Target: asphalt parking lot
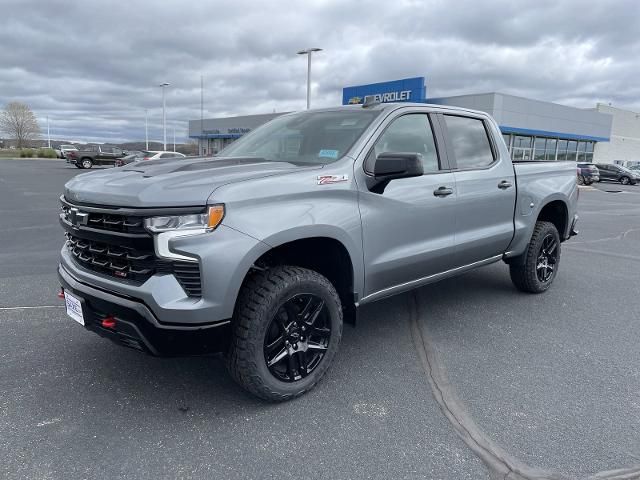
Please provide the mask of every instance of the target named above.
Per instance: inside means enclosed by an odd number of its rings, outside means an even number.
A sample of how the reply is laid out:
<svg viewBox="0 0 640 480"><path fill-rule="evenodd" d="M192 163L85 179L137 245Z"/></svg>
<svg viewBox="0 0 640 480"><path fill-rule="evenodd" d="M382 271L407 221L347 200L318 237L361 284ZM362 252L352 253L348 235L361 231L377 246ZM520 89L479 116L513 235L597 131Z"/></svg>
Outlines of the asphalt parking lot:
<svg viewBox="0 0 640 480"><path fill-rule="evenodd" d="M219 357L158 359L118 347L85 330L66 316L59 300L55 271L63 234L57 222L58 197L66 180L81 172L61 161L0 160L0 473L2 479L115 478L423 478L448 479L531 478L585 478L600 472L640 466L640 187L601 183L580 192L580 235L563 245L560 273L551 289L543 295L520 294L510 283L507 266L501 263L364 308L357 328L347 326L336 363L315 390L286 404L265 404L245 394L228 377Z"/></svg>

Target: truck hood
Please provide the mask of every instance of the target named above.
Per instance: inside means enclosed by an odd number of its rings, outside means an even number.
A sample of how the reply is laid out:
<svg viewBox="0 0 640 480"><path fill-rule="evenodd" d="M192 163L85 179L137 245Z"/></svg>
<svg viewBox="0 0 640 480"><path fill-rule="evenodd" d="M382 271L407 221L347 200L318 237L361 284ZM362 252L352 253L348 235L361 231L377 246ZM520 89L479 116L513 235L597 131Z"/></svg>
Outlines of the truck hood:
<svg viewBox="0 0 640 480"><path fill-rule="evenodd" d="M207 200L214 190L226 184L307 169L287 162L273 162L258 158L217 158L196 158L141 161L122 167L86 173L78 175L66 183L64 190L65 198L72 202L91 204L134 207L169 207L205 205Z"/></svg>

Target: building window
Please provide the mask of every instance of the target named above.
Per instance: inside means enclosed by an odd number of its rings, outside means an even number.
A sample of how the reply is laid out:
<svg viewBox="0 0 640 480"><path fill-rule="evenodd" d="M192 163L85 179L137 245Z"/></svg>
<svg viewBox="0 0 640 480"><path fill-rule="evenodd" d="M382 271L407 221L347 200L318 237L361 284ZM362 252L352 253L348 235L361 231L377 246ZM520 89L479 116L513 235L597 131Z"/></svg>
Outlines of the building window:
<svg viewBox="0 0 640 480"><path fill-rule="evenodd" d="M567 149L568 141L566 140L558 140L557 145L557 159L558 161L562 161L567 160Z"/></svg>
<svg viewBox="0 0 640 480"><path fill-rule="evenodd" d="M576 141L568 141L567 148L566 160L572 161L576 161L577 155L577 146L578 142Z"/></svg>
<svg viewBox="0 0 640 480"><path fill-rule="evenodd" d="M546 141L545 156L545 160L548 161L555 161L556 159L556 149L557 139L547 139Z"/></svg>
<svg viewBox="0 0 640 480"><path fill-rule="evenodd" d="M511 135L509 134L503 134L503 138L508 150L511 151L511 144L510 146Z"/></svg>
<svg viewBox="0 0 640 480"><path fill-rule="evenodd" d="M586 144L586 142L578 142L577 161L580 162L585 162Z"/></svg>
<svg viewBox="0 0 640 480"><path fill-rule="evenodd" d="M512 148L511 153L513 161L527 161L532 159L533 148L532 150L533 137L527 136L514 135L512 138Z"/></svg>

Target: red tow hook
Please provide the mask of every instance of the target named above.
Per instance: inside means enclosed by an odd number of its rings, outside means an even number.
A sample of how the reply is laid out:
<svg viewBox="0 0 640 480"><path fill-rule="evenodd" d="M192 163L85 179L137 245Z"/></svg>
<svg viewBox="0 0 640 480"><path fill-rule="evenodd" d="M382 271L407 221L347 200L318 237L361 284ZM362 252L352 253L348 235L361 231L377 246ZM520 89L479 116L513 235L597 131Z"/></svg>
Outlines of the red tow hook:
<svg viewBox="0 0 640 480"><path fill-rule="evenodd" d="M116 324L116 318L111 315L108 316L102 319L101 324L102 327L111 329L115 328Z"/></svg>
<svg viewBox="0 0 640 480"><path fill-rule="evenodd" d="M64 291L64 290L65 289L61 288L57 295L58 298L63 299L65 298Z"/></svg>

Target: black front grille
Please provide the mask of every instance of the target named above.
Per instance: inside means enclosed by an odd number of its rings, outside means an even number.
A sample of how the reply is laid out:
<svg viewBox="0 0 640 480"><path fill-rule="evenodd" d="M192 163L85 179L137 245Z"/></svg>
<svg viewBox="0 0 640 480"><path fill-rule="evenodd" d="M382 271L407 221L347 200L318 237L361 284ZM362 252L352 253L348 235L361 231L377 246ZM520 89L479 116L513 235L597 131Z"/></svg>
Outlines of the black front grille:
<svg viewBox="0 0 640 480"><path fill-rule="evenodd" d="M116 214L87 212L88 217L85 225L89 228L114 232L136 234L148 234L144 227L144 217L139 216ZM73 224L72 216L76 213L71 211L71 207L67 204L63 204L61 208L65 219Z"/></svg>
<svg viewBox="0 0 640 480"><path fill-rule="evenodd" d="M77 261L83 266L92 270L109 275L142 283L156 273L156 260L153 250L138 250L128 247L114 245L97 241L83 239L67 232L67 246Z"/></svg>
<svg viewBox="0 0 640 480"><path fill-rule="evenodd" d="M143 209L121 209L92 206L76 206L61 197L62 211L60 218L61 224L66 231L67 247L77 263L86 268L106 275L141 284L155 274L173 274L188 296L201 298L202 290L199 262L172 261L156 257L153 237L144 227L145 217L151 215L162 215L163 211Z"/></svg>
<svg viewBox="0 0 640 480"><path fill-rule="evenodd" d="M188 296L201 298L202 290L199 262L171 261L158 259L152 250L142 250L79 238L70 233L66 233L67 247L78 263L88 269L115 277L130 280L139 284L143 283L153 275L157 273L165 273L174 275Z"/></svg>

